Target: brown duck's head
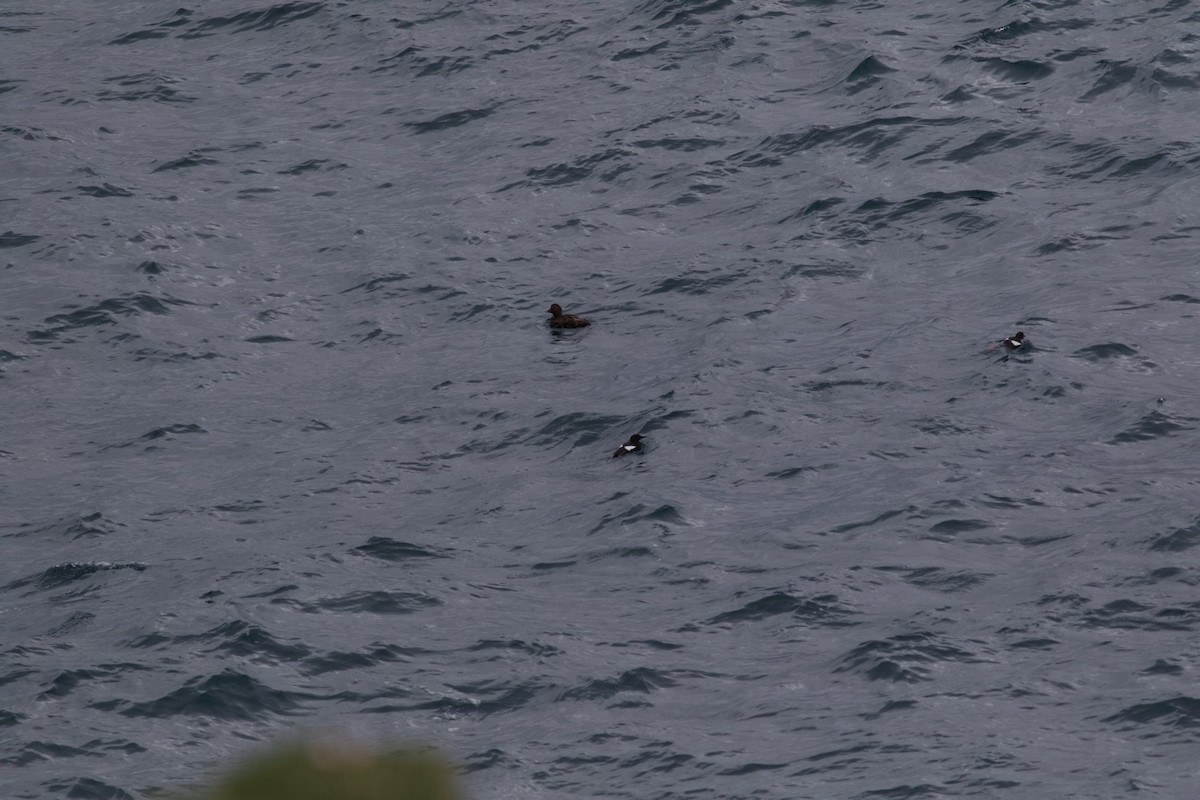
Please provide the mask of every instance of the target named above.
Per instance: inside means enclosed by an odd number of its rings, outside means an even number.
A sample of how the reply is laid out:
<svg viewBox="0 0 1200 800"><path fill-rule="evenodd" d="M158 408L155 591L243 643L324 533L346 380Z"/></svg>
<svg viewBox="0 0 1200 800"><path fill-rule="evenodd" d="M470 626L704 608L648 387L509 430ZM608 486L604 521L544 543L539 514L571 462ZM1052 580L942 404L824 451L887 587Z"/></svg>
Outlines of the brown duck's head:
<svg viewBox="0 0 1200 800"><path fill-rule="evenodd" d="M560 316L563 312L561 306L555 302L548 310L548 314L549 313L555 316Z"/></svg>

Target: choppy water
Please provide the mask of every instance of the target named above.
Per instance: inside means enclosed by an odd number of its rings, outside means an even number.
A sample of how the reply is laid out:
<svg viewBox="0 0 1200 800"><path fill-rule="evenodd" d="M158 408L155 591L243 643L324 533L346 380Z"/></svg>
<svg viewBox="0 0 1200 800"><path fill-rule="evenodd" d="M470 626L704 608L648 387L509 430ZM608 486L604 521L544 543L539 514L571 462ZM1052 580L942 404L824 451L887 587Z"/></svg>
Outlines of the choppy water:
<svg viewBox="0 0 1200 800"><path fill-rule="evenodd" d="M210 775L215 765L287 730L336 728L360 737L433 741L464 763L474 798L1194 798L1200 735L1197 458L1200 14L1187 2L561 2L119 4L18 0L0 9L0 390L5 398L0 460L0 782L9 798L139 798ZM557 301L595 324L563 335L545 328L546 306ZM1034 346L1005 360L987 346L1021 328ZM611 451L634 431L647 433L647 452L614 462Z"/></svg>

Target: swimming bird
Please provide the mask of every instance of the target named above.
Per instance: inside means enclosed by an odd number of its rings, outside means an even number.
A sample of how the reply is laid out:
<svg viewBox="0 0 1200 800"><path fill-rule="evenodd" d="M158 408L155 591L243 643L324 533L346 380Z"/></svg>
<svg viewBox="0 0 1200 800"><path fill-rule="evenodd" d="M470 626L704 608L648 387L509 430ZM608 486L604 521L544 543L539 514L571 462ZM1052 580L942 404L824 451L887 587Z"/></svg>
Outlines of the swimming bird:
<svg viewBox="0 0 1200 800"><path fill-rule="evenodd" d="M613 454L613 458L619 457L634 452L640 451L642 447L640 443L644 437L640 434L633 434L627 442L620 446Z"/></svg>
<svg viewBox="0 0 1200 800"><path fill-rule="evenodd" d="M1019 330L1017 333L1012 336L1005 339L1001 342L1006 349L1010 351L1018 349L1025 345L1025 334Z"/></svg>
<svg viewBox="0 0 1200 800"><path fill-rule="evenodd" d="M590 325L590 322L582 317L570 314L564 314L560 305L555 303L547 311L552 315L549 321L550 326L554 328L578 328Z"/></svg>

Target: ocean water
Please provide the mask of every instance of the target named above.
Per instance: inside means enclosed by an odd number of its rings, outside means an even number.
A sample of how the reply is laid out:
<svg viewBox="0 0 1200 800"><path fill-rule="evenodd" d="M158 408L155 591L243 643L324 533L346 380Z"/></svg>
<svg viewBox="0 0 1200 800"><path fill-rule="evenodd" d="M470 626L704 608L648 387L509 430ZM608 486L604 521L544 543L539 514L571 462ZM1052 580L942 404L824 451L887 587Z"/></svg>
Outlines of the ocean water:
<svg viewBox="0 0 1200 800"><path fill-rule="evenodd" d="M294 732L435 744L462 764L471 798L1195 798L1200 740L1200 510L1197 455L1200 280L1200 13L1188 2L877 2L697 0L201 3L14 0L0 8L0 564L0 795L6 798L144 799L200 781L252 749ZM594 322L585 330L554 332L544 322L554 301ZM614 461L610 453L633 432L646 434L646 451ZM1019 329L1032 344L1010 356L994 344Z"/></svg>

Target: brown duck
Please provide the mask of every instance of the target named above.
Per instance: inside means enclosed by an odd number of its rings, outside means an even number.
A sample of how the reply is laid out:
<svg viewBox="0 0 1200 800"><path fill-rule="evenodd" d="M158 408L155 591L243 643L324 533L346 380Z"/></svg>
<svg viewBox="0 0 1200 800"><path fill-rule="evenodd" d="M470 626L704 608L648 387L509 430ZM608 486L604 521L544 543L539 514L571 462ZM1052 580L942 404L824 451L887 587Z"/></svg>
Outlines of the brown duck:
<svg viewBox="0 0 1200 800"><path fill-rule="evenodd" d="M590 322L582 317L570 314L564 314L560 305L556 303L550 307L548 311L551 315L549 323L552 328L578 328L590 325Z"/></svg>

